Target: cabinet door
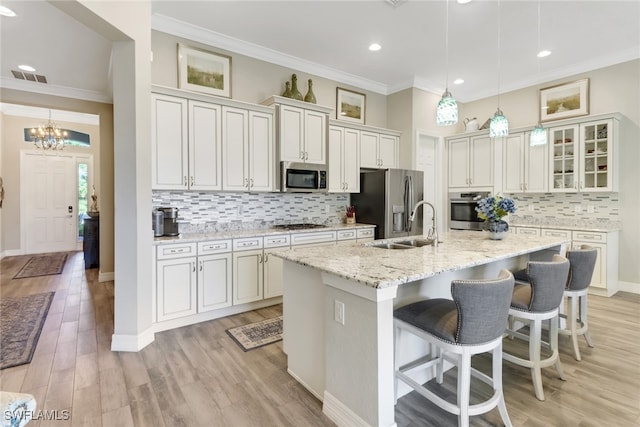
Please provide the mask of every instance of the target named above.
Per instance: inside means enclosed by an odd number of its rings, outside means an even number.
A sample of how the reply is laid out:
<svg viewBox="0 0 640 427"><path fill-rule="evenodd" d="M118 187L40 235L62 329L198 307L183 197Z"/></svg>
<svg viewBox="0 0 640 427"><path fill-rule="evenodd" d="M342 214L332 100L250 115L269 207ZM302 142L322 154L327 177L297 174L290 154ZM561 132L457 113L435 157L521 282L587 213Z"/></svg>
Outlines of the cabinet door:
<svg viewBox="0 0 640 427"><path fill-rule="evenodd" d="M344 134L346 128L334 126L330 126L329 129L328 154L328 186L329 192L344 192L343 185L343 168L342 155Z"/></svg>
<svg viewBox="0 0 640 427"><path fill-rule="evenodd" d="M614 191L613 182L614 170L613 160L614 148L612 143L614 134L613 125L613 120L603 120L601 121L585 123L580 125L581 136L580 145L580 176L579 187L580 191L596 192L607 191L607 192Z"/></svg>
<svg viewBox="0 0 640 427"><path fill-rule="evenodd" d="M548 191L548 144L532 146L529 143L529 132L524 140L525 147L524 168L524 183L526 192L530 192L543 193ZM507 192L506 188L504 191Z"/></svg>
<svg viewBox="0 0 640 427"><path fill-rule="evenodd" d="M343 169L343 181L345 185L344 192L355 193L360 193L360 131L346 128L345 131L343 143L342 157Z"/></svg>
<svg viewBox="0 0 640 427"><path fill-rule="evenodd" d="M249 181L248 172L248 111L246 110L229 107L223 107L222 111L223 123L222 138L223 144L223 190L227 190L244 191L248 190Z"/></svg>
<svg viewBox="0 0 640 427"><path fill-rule="evenodd" d="M388 135L381 134L379 138L379 150L378 148L380 163L380 167L385 168L398 168L398 159L397 157L399 140L396 136Z"/></svg>
<svg viewBox="0 0 640 427"><path fill-rule="evenodd" d="M280 160L285 161L299 162L304 160L304 151L303 147L304 131L304 110L299 108L283 105L279 105L279 124L278 135L280 147Z"/></svg>
<svg viewBox="0 0 640 427"><path fill-rule="evenodd" d="M233 304L236 305L261 300L263 297L263 250L256 250L242 251L233 253Z"/></svg>
<svg viewBox="0 0 640 427"><path fill-rule="evenodd" d="M469 138L449 140L449 168L448 175L449 187L469 187Z"/></svg>
<svg viewBox="0 0 640 427"><path fill-rule="evenodd" d="M524 175L524 160L525 156L524 145L522 134L510 135L504 139L503 146L503 191L509 193L519 193L524 191L523 177Z"/></svg>
<svg viewBox="0 0 640 427"><path fill-rule="evenodd" d="M269 254L273 251L264 250L264 299L281 296L283 293L283 259Z"/></svg>
<svg viewBox="0 0 640 427"><path fill-rule="evenodd" d="M193 190L222 190L221 169L222 165L221 152L221 106L197 101L189 101L189 188Z"/></svg>
<svg viewBox="0 0 640 427"><path fill-rule="evenodd" d="M200 313L230 306L232 305L232 253L202 256L198 256L198 312Z"/></svg>
<svg viewBox="0 0 640 427"><path fill-rule="evenodd" d="M484 136L480 137L475 137L471 139L470 164L470 185L473 187L493 187L493 173L494 169L493 164L493 152L492 139L488 136Z"/></svg>
<svg viewBox="0 0 640 427"><path fill-rule="evenodd" d="M578 170L579 146L578 141L579 129L579 125L551 128L549 131L550 136L549 161L549 192L574 192L578 190Z"/></svg>
<svg viewBox="0 0 640 427"><path fill-rule="evenodd" d="M362 131L360 138L360 166L364 168L380 168L378 154L380 134Z"/></svg>
<svg viewBox="0 0 640 427"><path fill-rule="evenodd" d="M152 103L152 189L181 190L187 189L188 163L188 137L187 100L153 93L151 97Z"/></svg>
<svg viewBox="0 0 640 427"><path fill-rule="evenodd" d="M327 116L325 113L308 110L304 110L304 144L305 162L316 164L326 164L327 130Z"/></svg>
<svg viewBox="0 0 640 427"><path fill-rule="evenodd" d="M274 163L273 124L273 118L272 114L249 111L249 169L250 191L275 191Z"/></svg>
<svg viewBox="0 0 640 427"><path fill-rule="evenodd" d="M157 289L156 293L157 297L157 315L158 321L169 320L189 315L196 314L197 310L196 301L196 283L197 278L196 271L196 257L183 258L166 260L159 260L156 265L157 269L156 283Z"/></svg>

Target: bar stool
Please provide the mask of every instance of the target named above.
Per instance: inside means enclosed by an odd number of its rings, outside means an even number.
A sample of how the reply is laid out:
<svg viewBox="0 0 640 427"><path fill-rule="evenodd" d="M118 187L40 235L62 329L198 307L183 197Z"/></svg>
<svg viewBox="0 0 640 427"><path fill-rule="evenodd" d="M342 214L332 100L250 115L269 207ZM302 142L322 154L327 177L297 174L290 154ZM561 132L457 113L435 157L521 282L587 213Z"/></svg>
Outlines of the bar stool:
<svg viewBox="0 0 640 427"><path fill-rule="evenodd" d="M591 282L597 258L597 249L587 245L583 245L578 249L567 251L567 257L570 264L569 277L566 289L564 291L564 295L567 299L567 305L568 315L560 314L560 317L567 319L567 327L558 330L559 334L570 335L572 339L575 359L581 362L581 357L578 344L578 335L583 335L589 347L593 347L593 343L588 331L587 312L587 301L588 289Z"/></svg>
<svg viewBox="0 0 640 427"><path fill-rule="evenodd" d="M458 426L469 426L469 416L481 414L489 411L497 406L505 426L511 426L504 399L502 384L502 336L507 323L509 307L514 283L513 275L508 271L502 270L497 279L479 280L452 280L451 293L453 300L445 299L429 299L407 305L394 311L395 341L395 395L397 399L398 380L403 381L423 396L447 412L458 415ZM445 360L458 366L457 389L457 404L453 404L430 391L407 375L408 371L423 366L436 370L436 381L441 385L443 381L443 364ZM400 346L403 331L407 331L427 342L432 350L429 355L399 366ZM488 400L470 406L470 395L471 375L492 386L493 394ZM471 355L492 351L492 378L478 371L471 366Z"/></svg>
<svg viewBox="0 0 640 427"><path fill-rule="evenodd" d="M530 261L526 270L515 274L515 282L509 315L509 327L506 332L510 338L514 337L529 341L529 358L525 359L505 352L502 359L524 367L530 368L536 397L540 400L544 400L544 394L542 385L541 368L555 365L559 377L564 380L564 375L558 352L558 314L569 271L569 260L559 255L554 255L552 262L542 262ZM519 319L527 321L529 325L529 335L514 330L514 322ZM541 335L542 323L546 320L550 320L549 335L549 342L543 341ZM541 359L541 346L551 350L551 355L545 359Z"/></svg>

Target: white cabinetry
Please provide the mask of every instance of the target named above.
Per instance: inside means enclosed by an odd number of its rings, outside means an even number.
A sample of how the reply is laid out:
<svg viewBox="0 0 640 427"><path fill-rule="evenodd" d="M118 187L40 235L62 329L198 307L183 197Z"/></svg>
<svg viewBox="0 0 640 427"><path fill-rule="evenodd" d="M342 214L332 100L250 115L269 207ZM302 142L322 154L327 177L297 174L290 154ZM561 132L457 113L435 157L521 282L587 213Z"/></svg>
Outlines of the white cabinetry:
<svg viewBox="0 0 640 427"><path fill-rule="evenodd" d="M223 130L222 134L224 166L223 190L238 191L275 191L273 128L273 115L269 113L224 106L222 110Z"/></svg>
<svg viewBox="0 0 640 427"><path fill-rule="evenodd" d="M481 135L479 136L467 137L451 139L448 142L449 155L448 168L448 185L451 190L471 188L484 188L491 191L494 184L494 150L491 138L487 135Z"/></svg>
<svg viewBox="0 0 640 427"><path fill-rule="evenodd" d="M197 300L196 245L192 243L162 246L158 248L156 270L157 287L156 291L157 305L156 310L158 321L168 320L197 313Z"/></svg>
<svg viewBox="0 0 640 427"><path fill-rule="evenodd" d="M617 144L619 129L619 121L615 116L586 122L550 128L550 141L551 145L549 157L550 173L549 191L554 192L613 192L618 191L619 181Z"/></svg>
<svg viewBox="0 0 640 427"><path fill-rule="evenodd" d="M399 135L383 133L371 131L361 131L360 166L364 168L397 168L399 163L398 159L399 155Z"/></svg>
<svg viewBox="0 0 640 427"><path fill-rule="evenodd" d="M530 132L522 132L507 136L503 142L503 186L502 191L508 193L526 193L531 192L542 193L547 192L548 186L548 144L531 146L529 142Z"/></svg>
<svg viewBox="0 0 640 427"><path fill-rule="evenodd" d="M220 119L221 109L219 105L159 94L152 94L152 170L153 176L152 189L166 189L221 190L221 151L220 138L221 132Z"/></svg>
<svg viewBox="0 0 640 427"><path fill-rule="evenodd" d="M263 249L263 241L262 237L234 239L233 242L234 249L233 256L233 305L256 301L263 298L263 287L264 273L263 262L264 258Z"/></svg>
<svg viewBox="0 0 640 427"><path fill-rule="evenodd" d="M205 312L231 306L232 304L232 267L231 240L214 241L198 243L198 277L197 281L198 291L198 313Z"/></svg>
<svg viewBox="0 0 640 427"><path fill-rule="evenodd" d="M287 248L290 246L290 235L277 235L275 236L264 236L264 276L263 297L266 299L281 296L283 292L283 260L277 256L272 256L272 252L278 249Z"/></svg>
<svg viewBox="0 0 640 427"><path fill-rule="evenodd" d="M356 193L360 192L360 131L352 128L331 125L329 128L329 150L328 174L329 192Z"/></svg>
<svg viewBox="0 0 640 427"><path fill-rule="evenodd" d="M326 164L327 158L327 134L329 115L333 108L298 101L278 96L274 96L262 102L263 105L276 105L276 133L281 161L300 162L319 164Z"/></svg>

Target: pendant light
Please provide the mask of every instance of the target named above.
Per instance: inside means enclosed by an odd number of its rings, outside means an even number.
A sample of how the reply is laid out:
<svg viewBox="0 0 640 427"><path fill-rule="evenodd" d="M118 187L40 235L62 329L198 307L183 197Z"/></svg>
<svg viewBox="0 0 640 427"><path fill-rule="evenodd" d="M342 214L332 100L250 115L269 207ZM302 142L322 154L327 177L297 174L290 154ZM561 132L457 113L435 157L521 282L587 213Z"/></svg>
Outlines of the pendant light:
<svg viewBox="0 0 640 427"><path fill-rule="evenodd" d="M458 110L457 103L450 93L448 89L449 47L448 48L449 22L449 0L446 0L445 48L446 75L445 86L445 91L442 96L442 97L437 106L436 115L436 124L443 126L455 125L458 121Z"/></svg>
<svg viewBox="0 0 640 427"><path fill-rule="evenodd" d="M531 132L529 142L530 146L534 146L543 145L547 144L547 133L546 129L542 125L540 119L540 111L539 113L539 119L537 124ZM537 42L538 46L537 66L538 70L538 82L540 82L540 59L541 45L540 41L541 37L541 5L540 0L538 0L537 19L537 30L538 38Z"/></svg>
<svg viewBox="0 0 640 427"><path fill-rule="evenodd" d="M500 108L500 79L501 63L500 59L501 49L501 18L500 14L501 6L500 0L498 0L498 96L498 105L497 110L490 122L490 137L494 137L507 136L509 133L509 128L508 121Z"/></svg>

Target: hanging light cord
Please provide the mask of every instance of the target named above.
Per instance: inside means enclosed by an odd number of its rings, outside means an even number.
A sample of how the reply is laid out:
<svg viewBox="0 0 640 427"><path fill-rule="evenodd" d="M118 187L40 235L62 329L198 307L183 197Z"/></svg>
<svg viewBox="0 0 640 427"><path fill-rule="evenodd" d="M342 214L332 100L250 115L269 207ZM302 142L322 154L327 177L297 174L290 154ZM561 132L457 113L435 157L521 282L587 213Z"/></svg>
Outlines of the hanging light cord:
<svg viewBox="0 0 640 427"><path fill-rule="evenodd" d="M446 0L446 10L445 33L445 60L446 64L445 77L445 92L448 92L448 87L449 65L449 0Z"/></svg>
<svg viewBox="0 0 640 427"><path fill-rule="evenodd" d="M497 97L498 109L500 109L500 89L501 67L501 4L500 0L498 0L498 74L498 93Z"/></svg>
<svg viewBox="0 0 640 427"><path fill-rule="evenodd" d="M537 39L538 49L537 56L541 51L541 4L540 0L538 0L537 15ZM541 73L540 58L538 55L537 58L538 89L539 91L541 86L541 82L540 73ZM539 116L538 125L541 125L540 117L541 113L539 110Z"/></svg>

